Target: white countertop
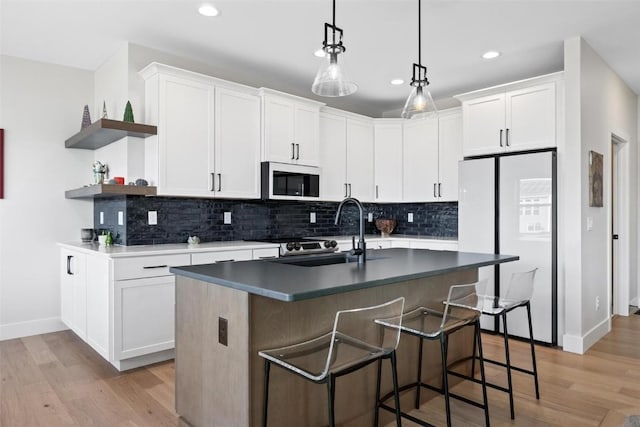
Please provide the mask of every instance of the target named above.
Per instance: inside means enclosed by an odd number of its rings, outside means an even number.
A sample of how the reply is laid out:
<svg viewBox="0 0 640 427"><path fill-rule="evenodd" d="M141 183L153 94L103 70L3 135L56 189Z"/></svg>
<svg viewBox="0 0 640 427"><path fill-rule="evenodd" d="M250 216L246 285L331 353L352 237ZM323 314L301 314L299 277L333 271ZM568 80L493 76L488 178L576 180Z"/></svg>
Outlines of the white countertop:
<svg viewBox="0 0 640 427"><path fill-rule="evenodd" d="M122 245L101 246L94 242L90 243L75 242L65 243L58 243L59 246L92 254L101 254L111 258L136 256L165 255L170 254L207 252L240 249L280 248L278 244L247 241L223 241L219 242L209 242L192 245L185 243L149 245L120 246Z"/></svg>

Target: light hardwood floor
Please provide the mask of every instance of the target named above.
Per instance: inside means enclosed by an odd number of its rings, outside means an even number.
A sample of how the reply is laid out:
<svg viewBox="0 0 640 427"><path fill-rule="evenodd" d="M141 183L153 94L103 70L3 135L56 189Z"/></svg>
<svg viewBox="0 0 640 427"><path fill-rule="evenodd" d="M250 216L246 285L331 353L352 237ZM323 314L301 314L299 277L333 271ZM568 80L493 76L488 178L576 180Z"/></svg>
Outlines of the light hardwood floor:
<svg viewBox="0 0 640 427"><path fill-rule="evenodd" d="M179 422L173 410L174 394L174 362L162 363L120 374L70 331L55 333L0 342L0 427L52 426L176 426ZM514 373L516 420L510 421L506 394L490 389L489 395L492 426L514 425L519 426L621 426L627 415L640 414L640 315L613 318L613 331L582 356L566 353L558 349L537 347L541 400L536 402L531 377L518 373ZM453 400L454 426L483 425L481 411ZM442 398L438 396L423 405L420 410L412 413L438 425L444 425ZM502 348L500 337L484 335L485 355L494 358L500 357ZM512 341L513 364L527 365L529 352L526 343ZM478 387L461 384L454 388L461 394L478 395ZM497 370L487 368L487 374L493 381L500 381L504 377ZM404 426L414 426L409 422L403 422Z"/></svg>

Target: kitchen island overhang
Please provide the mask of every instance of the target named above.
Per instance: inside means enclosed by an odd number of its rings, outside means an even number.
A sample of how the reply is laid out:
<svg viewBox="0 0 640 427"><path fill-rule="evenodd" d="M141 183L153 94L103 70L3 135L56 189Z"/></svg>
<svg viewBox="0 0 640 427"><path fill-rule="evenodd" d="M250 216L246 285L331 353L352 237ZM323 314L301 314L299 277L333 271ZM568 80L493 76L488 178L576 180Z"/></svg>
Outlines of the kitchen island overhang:
<svg viewBox="0 0 640 427"><path fill-rule="evenodd" d="M221 286L227 287L281 301L297 301L375 287L400 282L441 275L463 270L499 264L518 260L519 256L451 251L444 251L417 249L395 248L375 250L375 259L368 260L364 266L355 262L311 267L303 267L286 263L274 262L268 259L262 260L220 263L179 267L171 267L170 273Z"/></svg>
<svg viewBox="0 0 640 427"><path fill-rule="evenodd" d="M330 330L337 310L374 305L401 296L406 297L406 310L419 306L441 306L451 285L476 282L478 275L478 268L518 260L517 256L409 249L387 249L374 251L376 259L363 266L353 263L312 267L303 267L265 260L171 268L176 276L176 411L187 424L194 426L261 426L263 386L263 361L257 354L259 350L278 347L316 337ZM276 369L271 372L269 426L294 427L326 425L327 412L325 387L309 383L282 370ZM377 369L375 364L340 379L336 387L336 422L344 426L372 425ZM403 336L398 347L398 371L400 384L414 383L417 371L418 339ZM441 376L439 345L428 342L424 344L423 377L437 385ZM471 355L473 330L461 330L450 339L449 360L459 360ZM383 363L382 394L391 389L390 373ZM407 391L401 398L402 408L410 408L415 394ZM220 320L226 320L226 345L220 343ZM392 415L383 411L381 417L382 425L391 420ZM424 392L423 402L434 396Z"/></svg>

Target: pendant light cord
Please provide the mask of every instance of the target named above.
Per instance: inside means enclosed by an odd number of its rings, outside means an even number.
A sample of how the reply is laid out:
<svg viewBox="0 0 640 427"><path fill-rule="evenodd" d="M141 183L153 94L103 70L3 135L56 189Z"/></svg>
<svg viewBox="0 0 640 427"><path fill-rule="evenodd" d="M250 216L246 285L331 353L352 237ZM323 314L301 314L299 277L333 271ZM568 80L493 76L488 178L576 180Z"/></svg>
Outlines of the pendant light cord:
<svg viewBox="0 0 640 427"><path fill-rule="evenodd" d="M418 63L421 67L421 15L421 0L418 0L418 24L419 22L418 31L418 51L419 49L418 56L419 60ZM335 14L335 9L334 12Z"/></svg>
<svg viewBox="0 0 640 427"><path fill-rule="evenodd" d="M336 2L337 1L333 0L333 37L333 41L334 45L336 43L335 38L335 31L336 33L335 26L335 22L336 10L335 12L336 6Z"/></svg>

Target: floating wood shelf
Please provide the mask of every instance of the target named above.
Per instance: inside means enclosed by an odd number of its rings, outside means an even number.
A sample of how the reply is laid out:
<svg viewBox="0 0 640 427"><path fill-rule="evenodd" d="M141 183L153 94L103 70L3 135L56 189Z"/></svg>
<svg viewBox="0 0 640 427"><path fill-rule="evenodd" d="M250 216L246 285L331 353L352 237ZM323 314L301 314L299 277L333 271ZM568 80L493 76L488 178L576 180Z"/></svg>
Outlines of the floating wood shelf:
<svg viewBox="0 0 640 427"><path fill-rule="evenodd" d="M153 196L157 195L157 188L153 186L118 185L114 184L97 184L93 185L71 190L65 191L65 198L70 199L108 197L122 195L130 195Z"/></svg>
<svg viewBox="0 0 640 427"><path fill-rule="evenodd" d="M109 144L127 136L142 138L158 134L156 126L105 119L100 119L71 137L65 141L65 147L70 148L87 149L94 150Z"/></svg>

